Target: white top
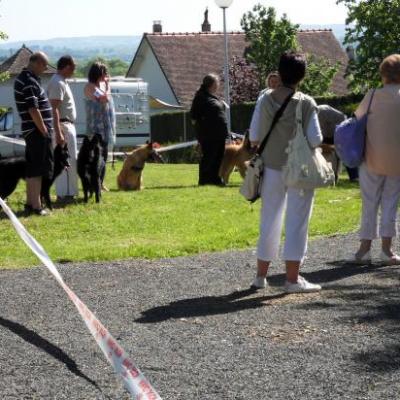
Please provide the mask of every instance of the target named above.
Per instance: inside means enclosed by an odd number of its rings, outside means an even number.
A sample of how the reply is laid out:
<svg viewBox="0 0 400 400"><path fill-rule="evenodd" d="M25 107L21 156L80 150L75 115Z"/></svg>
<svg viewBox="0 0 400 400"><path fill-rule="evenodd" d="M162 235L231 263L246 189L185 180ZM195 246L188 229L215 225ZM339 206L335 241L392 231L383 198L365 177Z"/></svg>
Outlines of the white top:
<svg viewBox="0 0 400 400"><path fill-rule="evenodd" d="M57 73L51 79L48 85L47 91L49 100L60 100L61 102L59 109L60 119L67 119L73 122L76 120L77 113L74 98L72 92L68 83L63 76Z"/></svg>
<svg viewBox="0 0 400 400"><path fill-rule="evenodd" d="M318 147L322 143L323 139L318 118L318 115L316 111L312 111L310 119L305 131L305 134L311 147ZM260 141L259 135L260 129L259 130L260 118L260 110L262 102L263 97L267 94L267 91L263 91L260 95L257 101L250 125L250 130L249 135L250 141L255 142ZM279 103L274 102L279 106Z"/></svg>

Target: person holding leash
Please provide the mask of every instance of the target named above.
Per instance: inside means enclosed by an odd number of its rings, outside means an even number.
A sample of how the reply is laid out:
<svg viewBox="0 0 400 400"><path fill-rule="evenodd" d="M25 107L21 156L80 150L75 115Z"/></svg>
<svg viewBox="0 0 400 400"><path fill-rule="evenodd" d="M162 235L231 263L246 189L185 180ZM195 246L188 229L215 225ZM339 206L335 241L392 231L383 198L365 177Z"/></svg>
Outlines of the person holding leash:
<svg viewBox="0 0 400 400"><path fill-rule="evenodd" d="M72 77L74 73L76 65L73 58L67 54L59 59L57 65L57 72L50 81L47 88L48 96L52 107L54 130L55 128L55 143L62 146L66 144L68 148L70 167L61 174L56 180L55 184L57 197L60 200L70 200L78 196L77 156L77 141L75 125L76 115L76 108L74 98L67 79Z"/></svg>
<svg viewBox="0 0 400 400"><path fill-rule="evenodd" d="M204 77L202 85L195 95L190 112L192 120L195 124L197 138L202 152L199 168L199 185L211 185L224 186L225 184L219 175L219 171L225 150L225 143L229 136L226 112L226 104L216 96L219 88L219 77L213 74L210 74Z"/></svg>

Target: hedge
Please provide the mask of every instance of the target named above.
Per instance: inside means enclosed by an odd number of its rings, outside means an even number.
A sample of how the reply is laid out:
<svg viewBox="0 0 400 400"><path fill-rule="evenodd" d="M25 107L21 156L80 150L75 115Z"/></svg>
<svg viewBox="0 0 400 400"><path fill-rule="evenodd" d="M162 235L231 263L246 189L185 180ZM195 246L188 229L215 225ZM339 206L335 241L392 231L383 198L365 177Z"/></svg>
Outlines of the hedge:
<svg viewBox="0 0 400 400"><path fill-rule="evenodd" d="M185 111L157 114L151 117L151 134L152 140L162 144L195 140L195 132L190 117L189 112ZM232 105L231 113L232 131L238 133L244 133L249 127L255 104L254 102ZM345 96L315 97L317 104L327 104L349 115L353 112L358 104L362 99L364 95L356 94L352 94Z"/></svg>

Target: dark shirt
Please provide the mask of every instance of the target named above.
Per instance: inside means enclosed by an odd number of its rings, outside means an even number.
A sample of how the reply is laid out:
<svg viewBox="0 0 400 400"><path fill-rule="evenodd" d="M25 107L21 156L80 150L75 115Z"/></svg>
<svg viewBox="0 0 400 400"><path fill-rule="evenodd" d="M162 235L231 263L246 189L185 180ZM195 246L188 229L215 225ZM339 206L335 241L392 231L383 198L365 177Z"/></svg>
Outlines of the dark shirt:
<svg viewBox="0 0 400 400"><path fill-rule="evenodd" d="M228 136L228 132L226 112L226 108L224 102L217 97L211 94L206 90L200 89L196 94L191 107L191 117L196 123L196 127L197 139L200 141L219 141L226 140Z"/></svg>
<svg viewBox="0 0 400 400"><path fill-rule="evenodd" d="M21 131L24 138L37 128L28 111L30 108L34 108L38 109L49 132L52 130L52 110L45 91L41 86L40 78L35 75L34 73L27 69L23 69L23 71L16 77L14 85L14 95L17 108L22 122Z"/></svg>

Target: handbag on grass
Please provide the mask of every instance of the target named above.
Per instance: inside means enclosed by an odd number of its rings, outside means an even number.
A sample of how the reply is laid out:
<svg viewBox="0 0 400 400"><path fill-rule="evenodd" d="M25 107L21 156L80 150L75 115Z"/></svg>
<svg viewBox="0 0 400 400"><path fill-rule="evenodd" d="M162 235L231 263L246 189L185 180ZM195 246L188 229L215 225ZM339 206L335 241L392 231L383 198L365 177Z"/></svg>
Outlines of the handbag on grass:
<svg viewBox="0 0 400 400"><path fill-rule="evenodd" d="M360 166L363 161L365 150L366 132L368 117L375 92L375 89L372 93L366 114L359 119L356 117L349 118L336 127L334 135L334 142L336 151L339 157L346 166L350 168L354 168Z"/></svg>
<svg viewBox="0 0 400 400"><path fill-rule="evenodd" d="M287 97L282 105L275 115L270 128L267 134L261 143L255 154L252 159L251 159L247 168L245 177L239 191L246 199L252 203L256 201L260 197L263 174L264 168L264 164L263 160L261 156L264 150L272 131L283 114L286 108L294 94L294 92Z"/></svg>
<svg viewBox="0 0 400 400"><path fill-rule="evenodd" d="M287 163L283 168L283 178L286 186L292 188L305 190L334 185L335 181L335 175L331 163L328 163L323 156L320 148L313 149L309 143L303 130L302 104L303 96L300 92L300 99L296 109L296 125L294 138L290 141L287 149L288 157Z"/></svg>

